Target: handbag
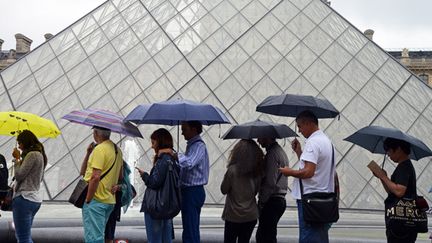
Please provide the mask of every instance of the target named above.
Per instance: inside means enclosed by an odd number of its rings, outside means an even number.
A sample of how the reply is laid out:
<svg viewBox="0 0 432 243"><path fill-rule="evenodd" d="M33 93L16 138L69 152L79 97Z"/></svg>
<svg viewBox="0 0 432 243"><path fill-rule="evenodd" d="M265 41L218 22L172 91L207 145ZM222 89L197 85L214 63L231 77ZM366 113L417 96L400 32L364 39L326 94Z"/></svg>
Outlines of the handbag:
<svg viewBox="0 0 432 243"><path fill-rule="evenodd" d="M73 191L68 201L78 208L82 208L86 198L88 189L88 184L82 177L78 182Z"/></svg>
<svg viewBox="0 0 432 243"><path fill-rule="evenodd" d="M13 189L14 188L10 187L5 191L6 195L4 197L1 201L0 209L3 211L12 211L13 192Z"/></svg>
<svg viewBox="0 0 432 243"><path fill-rule="evenodd" d="M8 185L6 190L1 190L0 193L1 194L0 201L0 210L5 211L12 211L13 207L12 207L14 191L14 188L15 186L17 190L18 189L19 185L15 180L14 176L9 186Z"/></svg>
<svg viewBox="0 0 432 243"><path fill-rule="evenodd" d="M385 220L387 228L397 231L407 231L420 233L424 233L428 232L428 222L427 211L429 210L429 206L427 202L423 196L418 196L416 192L415 198L402 198L388 202L385 202ZM415 178L415 174L413 172L413 178Z"/></svg>
<svg viewBox="0 0 432 243"><path fill-rule="evenodd" d="M305 222L311 224L318 224L333 223L338 221L339 217L339 198L337 184L338 181L336 171L335 173L335 192L315 192L304 194L302 181L303 180L299 179L300 183L301 195L302 210L303 216ZM332 145L332 169L334 164L334 149ZM331 176L329 180L332 180Z"/></svg>
<svg viewBox="0 0 432 243"><path fill-rule="evenodd" d="M88 187L88 182L81 178L78 182L73 191L68 201L78 208L82 208L84 204L87 195ZM115 157L113 162L111 166L108 171L107 171L101 176L100 180L102 180L110 171L114 165L116 161L117 156L118 152L117 147L114 143L115 153Z"/></svg>
<svg viewBox="0 0 432 243"><path fill-rule="evenodd" d="M403 198L396 200L388 206L386 204L385 215L385 219L387 228L392 229L398 231L407 231L420 233L424 233L428 232L428 223L427 212L418 207L417 200L424 200L424 198L419 196L417 199L413 199Z"/></svg>
<svg viewBox="0 0 432 243"><path fill-rule="evenodd" d="M168 161L168 171L165 178L164 183L161 188L155 189L147 188L144 195L143 204L143 208L144 212L148 213L152 218L158 220L171 219L175 217L180 211L181 207L181 203L180 184L178 172L174 163L170 158Z"/></svg>

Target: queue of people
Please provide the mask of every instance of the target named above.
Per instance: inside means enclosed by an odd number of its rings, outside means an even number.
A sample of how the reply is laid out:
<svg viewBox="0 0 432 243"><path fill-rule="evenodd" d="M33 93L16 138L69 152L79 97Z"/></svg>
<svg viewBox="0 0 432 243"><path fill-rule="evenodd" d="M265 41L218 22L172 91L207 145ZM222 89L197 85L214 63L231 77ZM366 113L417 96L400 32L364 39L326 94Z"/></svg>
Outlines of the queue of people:
<svg viewBox="0 0 432 243"><path fill-rule="evenodd" d="M299 169L290 168L287 155L274 138L268 137L257 138L257 142L251 139L241 139L234 146L229 156L227 167L220 189L222 194L226 195L222 218L225 222L224 242L250 242L254 228L257 224L256 243L277 242L277 225L285 210L289 176L294 178L291 196L298 202L299 243L329 242L328 232L332 224L310 224L303 219L304 204L301 200L303 192L335 192L335 149L327 135L320 129L317 117L311 111L303 111L296 118L296 123L300 133L307 139L303 148L297 139L292 140L291 147L299 159ZM149 172L137 168L146 187L155 190L161 187L169 169L169 162L175 161L174 169L179 172L181 199L181 214L183 227L182 240L188 243L200 243L200 214L206 198L204 187L208 182L209 174L209 157L205 142L201 139L202 123L195 121L181 123L181 130L187 145L184 155L174 150L173 139L168 130L161 128L151 133L151 147L154 151L153 166ZM93 127L94 142L87 147L80 173L88 183L88 190L82 212L85 242L112 242L114 238L115 223L119 218L119 196L117 192L121 191L121 184L131 171L122 160L122 152L110 138L111 131L101 127ZM42 200L40 185L47 162L47 157L43 146L32 132L25 130L17 137L18 147L13 152L16 184L13 202L13 216L18 242L31 242L31 228L33 220L41 205ZM416 196L416 178L414 168L409 158L410 144L400 140L387 138L384 143L384 149L397 166L390 178L385 171L373 172L381 181L388 194L386 204L399 198ZM174 229L172 219L155 219L142 207L148 242L172 242ZM415 242L418 232L407 232L387 227L387 242ZM265 155L260 146L265 149Z"/></svg>

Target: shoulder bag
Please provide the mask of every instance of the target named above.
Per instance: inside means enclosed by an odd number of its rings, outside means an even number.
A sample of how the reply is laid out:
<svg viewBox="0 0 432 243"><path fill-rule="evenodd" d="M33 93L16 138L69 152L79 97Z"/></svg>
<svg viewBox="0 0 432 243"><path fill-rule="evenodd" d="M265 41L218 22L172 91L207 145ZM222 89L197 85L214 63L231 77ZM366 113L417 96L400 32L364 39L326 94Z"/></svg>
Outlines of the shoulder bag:
<svg viewBox="0 0 432 243"><path fill-rule="evenodd" d="M156 189L146 188L143 201L143 208L144 212L148 213L153 219L161 220L174 218L180 211L181 205L180 182L178 172L175 163L172 159L168 159L168 171L165 178L164 183L160 188Z"/></svg>
<svg viewBox="0 0 432 243"><path fill-rule="evenodd" d="M315 192L304 194L302 181L303 180L299 179L301 192L301 201L302 203L303 217L306 223L313 224L318 224L333 223L338 221L339 217L339 199L336 186L337 179L337 175L335 171L335 177L328 180L335 179L335 192ZM332 164L331 168L333 169L334 163L334 149L332 145Z"/></svg>
<svg viewBox="0 0 432 243"><path fill-rule="evenodd" d="M84 204L88 189L88 182L86 182L82 177L78 182L71 195L68 201L75 206L79 208L82 208ZM103 174L100 179L101 180L108 174L114 165L116 161L117 156L118 152L117 147L114 143L115 153L115 157L113 162L111 166L108 171Z"/></svg>
<svg viewBox="0 0 432 243"><path fill-rule="evenodd" d="M423 196L418 196L416 192L415 198L401 198L393 201L389 203L385 203L385 220L387 228L395 230L408 231L422 233L428 232L428 222L427 211L429 210L429 206L427 202ZM414 176L415 179L415 173Z"/></svg>
<svg viewBox="0 0 432 243"><path fill-rule="evenodd" d="M5 193L4 197L0 199L0 209L3 211L12 211L13 192L13 189L14 188L10 187L8 189L2 192L3 193Z"/></svg>

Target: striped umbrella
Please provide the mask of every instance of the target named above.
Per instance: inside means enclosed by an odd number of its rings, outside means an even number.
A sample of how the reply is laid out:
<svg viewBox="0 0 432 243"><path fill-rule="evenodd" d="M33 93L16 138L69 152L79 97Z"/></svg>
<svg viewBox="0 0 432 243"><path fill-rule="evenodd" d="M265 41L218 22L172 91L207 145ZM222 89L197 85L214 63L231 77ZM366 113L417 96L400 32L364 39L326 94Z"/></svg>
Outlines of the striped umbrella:
<svg viewBox="0 0 432 243"><path fill-rule="evenodd" d="M129 122L123 122L123 117L113 112L105 110L99 109L85 109L83 110L73 111L66 115L62 117L62 118L72 122L88 126L96 126L108 129L114 132L129 136L143 138L139 130L136 126Z"/></svg>

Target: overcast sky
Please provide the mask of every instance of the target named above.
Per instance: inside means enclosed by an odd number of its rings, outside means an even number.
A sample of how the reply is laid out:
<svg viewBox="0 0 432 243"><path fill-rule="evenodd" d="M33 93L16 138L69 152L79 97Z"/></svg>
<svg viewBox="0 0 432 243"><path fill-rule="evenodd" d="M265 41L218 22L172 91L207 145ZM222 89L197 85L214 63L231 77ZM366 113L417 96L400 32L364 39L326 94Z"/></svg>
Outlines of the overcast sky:
<svg viewBox="0 0 432 243"><path fill-rule="evenodd" d="M375 30L374 41L384 48L400 48L407 47L409 48L432 49L432 18L430 12L432 8L432 0L331 0L331 6L349 21L362 31L369 28ZM21 33L33 40L32 49L44 42L43 34L48 33L56 34L104 2L104 0L0 0L0 39L4 39L3 50L15 49L15 41L14 34Z"/></svg>

